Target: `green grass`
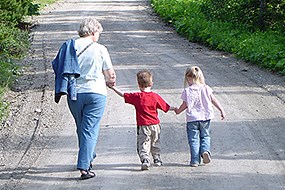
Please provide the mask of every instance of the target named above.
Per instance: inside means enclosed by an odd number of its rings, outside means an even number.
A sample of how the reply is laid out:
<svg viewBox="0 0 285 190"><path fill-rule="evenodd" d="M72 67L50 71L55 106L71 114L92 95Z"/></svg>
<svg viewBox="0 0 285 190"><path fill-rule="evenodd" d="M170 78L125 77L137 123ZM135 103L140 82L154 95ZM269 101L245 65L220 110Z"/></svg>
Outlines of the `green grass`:
<svg viewBox="0 0 285 190"><path fill-rule="evenodd" d="M236 24L214 20L207 20L206 17L201 10L202 6L203 0L152 0L152 6L156 12L166 21L172 24L179 33L188 39L193 42L198 42L206 45L214 49L215 49L232 53L238 58L240 58L246 61L267 69L273 72L285 75L285 36L282 32L270 31L262 31L257 30L253 32L241 25L236 28Z"/></svg>
<svg viewBox="0 0 285 190"><path fill-rule="evenodd" d="M59 1L57 0L34 0L34 3L39 5L40 7L40 9L42 9L47 5L57 2Z"/></svg>
<svg viewBox="0 0 285 190"><path fill-rule="evenodd" d="M19 67L14 63L18 62L25 57L28 50L30 46L30 43L28 39L29 35L28 31L24 31L9 24L4 24L0 22L0 74L1 72L0 79L0 121L3 121L8 114L9 110L9 102L5 101L4 96L19 75ZM58 0L37 0L32 3L39 5L39 9L43 9L47 5L52 4ZM0 127L1 129L1 124Z"/></svg>
<svg viewBox="0 0 285 190"><path fill-rule="evenodd" d="M0 80L0 116L1 122L3 118L5 118L8 114L9 108L9 104L8 102L4 100L4 94L8 89L9 87L13 82L16 78L19 73L18 72L18 66L17 66L14 64L7 61L4 62L0 61L0 73L1 71ZM1 125L0 127L1 129Z"/></svg>

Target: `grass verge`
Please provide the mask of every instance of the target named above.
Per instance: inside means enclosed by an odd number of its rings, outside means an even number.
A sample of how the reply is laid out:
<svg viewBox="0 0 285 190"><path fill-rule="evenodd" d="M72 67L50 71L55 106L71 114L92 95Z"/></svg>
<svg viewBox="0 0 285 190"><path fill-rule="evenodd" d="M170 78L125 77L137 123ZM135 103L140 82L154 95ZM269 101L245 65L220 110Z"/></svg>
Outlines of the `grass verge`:
<svg viewBox="0 0 285 190"><path fill-rule="evenodd" d="M245 61L252 63L276 73L283 75L285 75L285 35L277 31L261 31L257 30L253 32L242 26L237 27L232 23L218 21L212 20L208 20L201 10L203 6L203 0L152 0L151 2L154 10L166 21L170 23L174 26L178 33L184 36L189 40L193 42L198 42L215 49L232 53L238 58L240 58Z"/></svg>
<svg viewBox="0 0 285 190"><path fill-rule="evenodd" d="M4 97L7 92L13 84L15 80L20 74L20 67L15 63L19 63L26 55L30 46L29 36L29 32L25 30L9 25L0 23L0 74L1 72L0 79L0 120L2 124L0 127L3 126L4 119L8 116L9 110L9 102L5 101ZM32 3L39 5L40 10L44 8L44 7L57 1L58 0L36 0Z"/></svg>

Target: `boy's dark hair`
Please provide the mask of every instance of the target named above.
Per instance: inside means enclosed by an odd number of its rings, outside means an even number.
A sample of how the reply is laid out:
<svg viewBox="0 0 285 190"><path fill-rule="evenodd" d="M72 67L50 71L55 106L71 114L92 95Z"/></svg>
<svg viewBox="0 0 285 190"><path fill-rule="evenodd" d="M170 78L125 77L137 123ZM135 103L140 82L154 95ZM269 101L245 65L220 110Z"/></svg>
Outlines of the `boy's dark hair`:
<svg viewBox="0 0 285 190"><path fill-rule="evenodd" d="M143 88L144 88L148 87L152 85L152 75L150 71L148 70L142 70L138 72L137 75L137 81L139 86Z"/></svg>

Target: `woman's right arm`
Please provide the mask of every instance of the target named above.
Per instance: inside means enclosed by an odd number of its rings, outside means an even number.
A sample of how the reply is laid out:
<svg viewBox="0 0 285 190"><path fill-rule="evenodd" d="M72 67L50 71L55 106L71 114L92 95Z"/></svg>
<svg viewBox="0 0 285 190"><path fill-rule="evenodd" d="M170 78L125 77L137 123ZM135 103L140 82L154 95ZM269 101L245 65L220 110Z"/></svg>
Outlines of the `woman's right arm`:
<svg viewBox="0 0 285 190"><path fill-rule="evenodd" d="M103 70L103 73L106 79L106 82L115 84L116 80L116 76L115 72L113 68L107 70Z"/></svg>

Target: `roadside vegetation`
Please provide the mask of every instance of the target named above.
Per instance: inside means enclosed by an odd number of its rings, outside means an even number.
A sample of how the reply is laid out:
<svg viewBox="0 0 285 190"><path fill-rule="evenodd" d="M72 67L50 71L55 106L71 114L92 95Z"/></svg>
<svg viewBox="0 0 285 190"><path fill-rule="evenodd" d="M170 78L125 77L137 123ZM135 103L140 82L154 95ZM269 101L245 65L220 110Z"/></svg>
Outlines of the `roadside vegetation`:
<svg viewBox="0 0 285 190"><path fill-rule="evenodd" d="M285 0L273 0L269 1L261 0L242 0L238 1L234 0L151 0L153 9L166 21L176 28L178 33L184 36L190 41L204 44L214 49L233 53L236 57L274 72L285 76Z"/></svg>
<svg viewBox="0 0 285 190"><path fill-rule="evenodd" d="M39 14L40 9L49 3L55 2L57 0L39 0L35 1L31 0L1 0L0 3L0 122L7 116L9 108L9 104L4 99L4 94L11 86L19 74L21 69L18 64L27 54L30 45L29 38L29 28L31 24L27 21L30 16Z"/></svg>

